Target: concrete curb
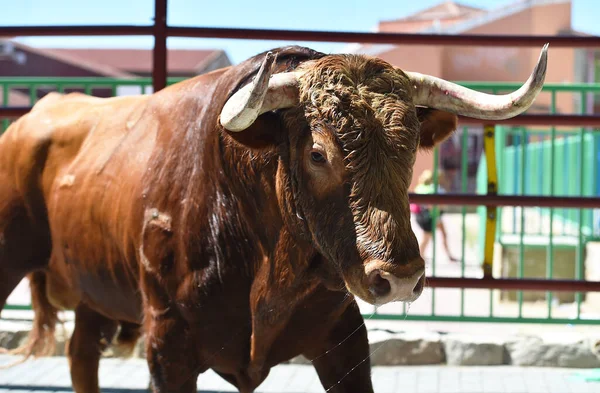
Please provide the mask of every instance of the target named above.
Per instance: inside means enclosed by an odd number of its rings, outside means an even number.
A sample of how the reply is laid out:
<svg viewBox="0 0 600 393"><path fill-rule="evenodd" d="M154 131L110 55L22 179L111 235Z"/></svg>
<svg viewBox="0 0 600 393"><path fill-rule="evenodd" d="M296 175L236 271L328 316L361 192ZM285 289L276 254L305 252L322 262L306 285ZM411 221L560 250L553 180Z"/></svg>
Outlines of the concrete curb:
<svg viewBox="0 0 600 393"><path fill-rule="evenodd" d="M445 334L436 332L393 332L388 330L370 329L369 334L372 366L426 365L477 366L504 365L548 367L579 368L600 368L600 332L596 335L571 332L537 336L523 335L502 337L471 334L467 335L454 333ZM29 329L23 324L16 324L12 326L3 326L0 331L0 347L10 349L15 348L26 339ZM57 327L57 356L63 356L66 339L72 330L72 323L67 323L63 328ZM145 358L143 337L138 343L132 356L138 358ZM288 361L293 364L310 364L309 360L301 356ZM120 356L109 349L104 356L108 357Z"/></svg>

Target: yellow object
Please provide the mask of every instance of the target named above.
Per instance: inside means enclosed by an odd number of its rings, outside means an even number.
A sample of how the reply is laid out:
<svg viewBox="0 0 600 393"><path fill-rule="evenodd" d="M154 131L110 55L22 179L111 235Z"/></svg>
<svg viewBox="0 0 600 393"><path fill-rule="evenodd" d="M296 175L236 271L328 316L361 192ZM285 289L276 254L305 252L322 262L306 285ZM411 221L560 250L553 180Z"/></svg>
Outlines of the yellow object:
<svg viewBox="0 0 600 393"><path fill-rule="evenodd" d="M495 139L495 125L484 125L484 146L487 163L487 195L497 195L497 173L496 162ZM484 277L492 277L492 272L496 229L497 215L497 206L486 205L486 221L485 242L483 268Z"/></svg>

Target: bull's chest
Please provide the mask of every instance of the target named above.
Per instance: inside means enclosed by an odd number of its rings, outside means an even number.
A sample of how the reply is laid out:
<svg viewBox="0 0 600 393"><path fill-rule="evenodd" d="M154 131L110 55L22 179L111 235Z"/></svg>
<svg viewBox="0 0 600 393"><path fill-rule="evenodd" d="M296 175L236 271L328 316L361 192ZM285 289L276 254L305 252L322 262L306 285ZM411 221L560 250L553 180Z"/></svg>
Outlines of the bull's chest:
<svg viewBox="0 0 600 393"><path fill-rule="evenodd" d="M342 293L330 292L319 286L311 286L308 291L299 295L296 301L287 298L285 292L273 297L263 297L260 302L252 303L251 322L245 338L248 345L243 346L243 354L239 354L244 359L248 359L242 364L238 364L237 370L219 370L219 366L215 365L215 369L233 377L241 391L253 391L267 376L270 368L299 355L324 346L330 331L350 302L344 301L345 297ZM232 325L232 335L236 329Z"/></svg>

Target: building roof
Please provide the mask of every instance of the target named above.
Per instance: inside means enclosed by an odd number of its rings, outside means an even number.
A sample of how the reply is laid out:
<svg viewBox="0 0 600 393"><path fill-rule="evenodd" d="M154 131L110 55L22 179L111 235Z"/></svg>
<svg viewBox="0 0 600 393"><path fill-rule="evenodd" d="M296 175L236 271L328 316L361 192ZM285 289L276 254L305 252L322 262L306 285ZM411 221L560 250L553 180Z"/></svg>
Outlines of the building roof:
<svg viewBox="0 0 600 393"><path fill-rule="evenodd" d="M152 70L152 50L136 49L74 49L52 48L47 50L55 54L65 56L85 62L89 63L102 64L123 71L131 73L150 73ZM184 73L195 74L201 71L214 60L225 53L221 50L193 50L169 49L167 53L167 68L168 72L177 73Z"/></svg>
<svg viewBox="0 0 600 393"><path fill-rule="evenodd" d="M459 23L441 28L442 32L446 34L459 34L472 29L521 12L535 7L554 4L558 4L571 3L571 0L516 0L509 4L492 9L483 13L472 16ZM423 31L425 33L433 32L432 27Z"/></svg>
<svg viewBox="0 0 600 393"><path fill-rule="evenodd" d="M124 71L101 62L100 63L80 58L67 53L63 53L58 50L53 49L32 47L16 41L8 41L16 48L28 52L35 53L41 56L48 57L61 62L85 69L97 74L112 77L129 78L136 76Z"/></svg>
<svg viewBox="0 0 600 393"><path fill-rule="evenodd" d="M119 78L132 78L140 74L150 74L152 70L152 49L85 49L63 48L46 48L32 47L13 40L0 40L0 44L8 45L16 50L32 53L58 61L103 76ZM169 49L167 53L167 72L188 75L196 75L230 64L225 51L218 49L200 49L196 50L178 49Z"/></svg>
<svg viewBox="0 0 600 393"><path fill-rule="evenodd" d="M402 18L396 19L389 22L418 21L422 21L452 18L460 18L470 16L474 14L484 13L486 10L479 8L470 6L452 1L447 1L418 12Z"/></svg>
<svg viewBox="0 0 600 393"><path fill-rule="evenodd" d="M534 7L552 4L570 3L572 0L517 0L509 4L488 10L483 10L450 1L445 2L433 7L394 21L385 23L392 23L413 22L417 20L424 22L431 21L431 23L427 23L416 33L443 34L460 34L481 26ZM350 44L347 49L350 52L367 54L375 56L394 49L397 45L387 44ZM441 25L435 21L446 18L456 18L460 20L455 23ZM464 15L462 19L458 15Z"/></svg>

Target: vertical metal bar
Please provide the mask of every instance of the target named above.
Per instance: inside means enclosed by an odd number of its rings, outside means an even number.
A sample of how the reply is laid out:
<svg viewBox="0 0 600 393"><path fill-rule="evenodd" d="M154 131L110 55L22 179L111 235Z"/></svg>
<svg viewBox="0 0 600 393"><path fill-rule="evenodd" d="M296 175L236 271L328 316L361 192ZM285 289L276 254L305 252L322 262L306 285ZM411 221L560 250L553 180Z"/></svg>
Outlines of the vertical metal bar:
<svg viewBox="0 0 600 393"><path fill-rule="evenodd" d="M496 239L497 223L497 210L496 206L488 206L486 208L486 226L485 243L483 267L483 274L485 278L493 278L493 268L494 244ZM487 124L484 127L484 145L487 160L488 184L487 195L493 195L497 194L498 186L497 175L496 150L495 125ZM490 290L489 306L489 316L493 317L493 290Z"/></svg>
<svg viewBox="0 0 600 393"><path fill-rule="evenodd" d="M152 79L153 81L153 91L156 92L166 87L167 75L167 47L166 43L167 39L166 33L167 23L167 0L155 0L155 6L154 27L153 32L154 38L153 61Z"/></svg>
<svg viewBox="0 0 600 393"><path fill-rule="evenodd" d="M8 108L9 104L9 95L10 87L7 83L2 85L3 93L2 91L3 97L3 106ZM2 122L2 132L6 131L10 123L9 119L5 118Z"/></svg>
<svg viewBox="0 0 600 393"><path fill-rule="evenodd" d="M432 210L432 237L431 241L432 245L432 275L435 276L436 274L436 259L437 225L438 214L439 212L438 205L433 205ZM439 159L439 148L437 145L434 149L433 176L434 189L434 193L437 193L438 185L438 179L439 171L438 173ZM432 288L432 298L431 305L432 309L431 314L433 317L435 314L435 288Z"/></svg>
<svg viewBox="0 0 600 393"><path fill-rule="evenodd" d="M498 187L497 176L495 146L495 126L488 124L484 126L484 147L486 151L488 178L488 184L487 195L496 195ZM486 232L485 248L483 265L484 277L492 277L493 251L495 239L496 225L496 206L486 206L487 211Z"/></svg>
<svg viewBox="0 0 600 393"><path fill-rule="evenodd" d="M37 86L33 84L30 87L29 92L29 96L30 106L32 106L36 103L37 99Z"/></svg>
<svg viewBox="0 0 600 393"><path fill-rule="evenodd" d="M519 186L519 175L524 176L524 170L519 171L519 166L523 165L519 158L515 142L515 139L517 139L517 133L512 130L509 135L513 137L512 149L513 167L513 185L512 185L515 195L517 194ZM513 234L517 233L517 207L512 207L512 211L513 221L512 219L513 227ZM522 140L520 133L518 137L520 145L522 143L521 138Z"/></svg>
<svg viewBox="0 0 600 393"><path fill-rule="evenodd" d="M520 227L520 239L518 269L518 278L524 278L524 241L525 227L524 229L525 208L521 206ZM521 195L525 195L525 176L526 144L525 142L526 138L526 131L525 127L521 127L521 162L523 166L523 170L521 172L521 182L520 187L521 191ZM517 292L518 310L518 315L520 319L522 317L523 297L523 291L521 290Z"/></svg>
<svg viewBox="0 0 600 393"><path fill-rule="evenodd" d="M461 193L467 193L468 159L468 127L463 127L461 146ZM465 264L466 242L466 206L463 205L461 209L462 221L461 267L461 277L465 277ZM460 316L464 317L464 301L465 299L464 288L461 288L460 293L461 293Z"/></svg>
<svg viewBox="0 0 600 393"><path fill-rule="evenodd" d="M584 247L582 230L583 222L583 209L579 208L577 211L578 223L578 242L576 250L576 271L575 273L576 279L581 280L583 277L584 251ZM579 174L579 197L584 195L585 166L584 163L584 128L580 126L579 131ZM581 314L582 294L580 291L575 293L577 308L577 319L580 319ZM581 91L582 103L582 108L586 108L587 98L585 94ZM587 109L583 109L585 114Z"/></svg>
<svg viewBox="0 0 600 393"><path fill-rule="evenodd" d="M505 149L507 142L507 136L509 132L508 128L503 126L495 126L495 136L494 151L496 162L496 176L497 182L496 193L500 190L501 186L500 179L504 179L502 174L506 173L506 158ZM501 220L496 220L495 238L499 239L502 234L502 225ZM503 217L504 206L496 206L496 217ZM500 151L504 154L496 155L497 146L501 146ZM498 92L494 90L494 95ZM512 208L508 207L506 208L510 209Z"/></svg>
<svg viewBox="0 0 600 393"><path fill-rule="evenodd" d="M544 171L544 156L545 148L544 146L546 139L547 132L545 131L540 132L538 137L537 146L538 162L538 166L540 174L539 178L539 182L536 181L538 187L537 191L538 195L543 195L544 191L544 182L545 176L543 175ZM544 227L540 218L540 224L538 228L538 234L541 235L543 234L543 229ZM538 214L543 217L545 210L544 208L538 208Z"/></svg>
<svg viewBox="0 0 600 393"><path fill-rule="evenodd" d="M553 279L554 255L553 239L554 217L554 207L549 207L549 232L546 265L546 278ZM555 153L556 126L552 126L550 140L551 145L550 156L550 167L549 190L549 195L554 196ZM552 318L552 300L553 296L551 291L546 292L547 301L548 319ZM556 114L556 91L552 91L551 96L551 114Z"/></svg>
<svg viewBox="0 0 600 393"><path fill-rule="evenodd" d="M562 155L563 162L560 166L564 168L569 168L568 171L570 171L569 148L569 144L571 139L570 135L563 131L561 140L562 144ZM564 236L567 234L566 229L566 224L568 221L569 213L567 208L561 208L561 235ZM569 178L565 172L562 177L562 185L563 195L570 195Z"/></svg>

